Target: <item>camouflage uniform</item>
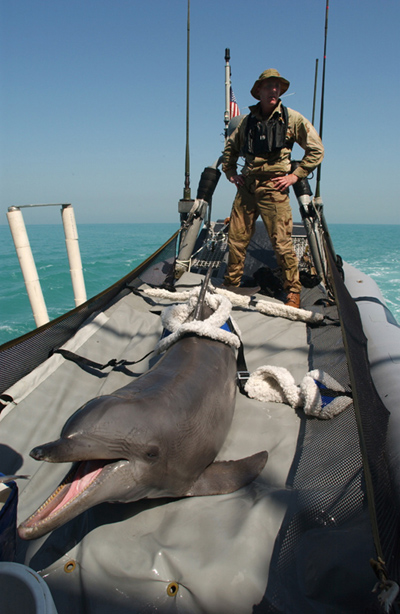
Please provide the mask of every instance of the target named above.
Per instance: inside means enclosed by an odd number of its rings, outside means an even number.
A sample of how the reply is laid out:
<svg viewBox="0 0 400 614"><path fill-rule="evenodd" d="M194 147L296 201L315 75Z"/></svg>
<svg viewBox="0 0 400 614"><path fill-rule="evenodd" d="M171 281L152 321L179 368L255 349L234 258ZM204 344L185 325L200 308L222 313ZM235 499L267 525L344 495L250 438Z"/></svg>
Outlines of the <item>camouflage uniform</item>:
<svg viewBox="0 0 400 614"><path fill-rule="evenodd" d="M293 224L288 192L281 193L274 186L270 179L290 173L290 161L291 149L296 141L305 151L304 156L294 173L299 179L307 177L323 159L324 150L321 140L312 124L299 113L288 108L288 126L284 148L272 152L263 157L257 157L249 154L245 154L245 165L242 171L245 181L245 186L239 186L232 208L229 231L229 255L228 270L224 281L228 285L239 286L243 271L246 251L254 230L256 218L261 215L271 240L278 263L282 271L285 291L300 293L301 285L299 280L298 263L293 247L291 236ZM222 168L228 179L237 175L237 162L246 140L246 126L249 115L246 115L227 140L224 151ZM260 103L250 107L250 112L262 121ZM282 114L280 100L274 112Z"/></svg>

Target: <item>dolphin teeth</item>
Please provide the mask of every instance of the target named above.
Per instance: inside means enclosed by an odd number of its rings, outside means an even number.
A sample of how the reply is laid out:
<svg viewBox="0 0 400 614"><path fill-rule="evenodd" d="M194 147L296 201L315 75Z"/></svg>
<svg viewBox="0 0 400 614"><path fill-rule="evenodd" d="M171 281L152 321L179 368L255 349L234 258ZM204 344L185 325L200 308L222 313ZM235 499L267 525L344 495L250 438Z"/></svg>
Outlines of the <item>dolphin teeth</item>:
<svg viewBox="0 0 400 614"><path fill-rule="evenodd" d="M94 461L81 461L75 462L60 484L42 505L25 521L20 526L22 537L25 529L34 530L39 527L48 523L52 517L74 502L83 492L85 492L101 473L105 466L118 461L100 460L97 463L97 467L93 468ZM61 492L69 485L69 487L63 497L57 502Z"/></svg>
<svg viewBox="0 0 400 614"><path fill-rule="evenodd" d="M39 512L45 508L61 491L65 485L66 483L66 481L64 479L63 481L57 488L50 496L41 506L42 507L38 508L37 512Z"/></svg>

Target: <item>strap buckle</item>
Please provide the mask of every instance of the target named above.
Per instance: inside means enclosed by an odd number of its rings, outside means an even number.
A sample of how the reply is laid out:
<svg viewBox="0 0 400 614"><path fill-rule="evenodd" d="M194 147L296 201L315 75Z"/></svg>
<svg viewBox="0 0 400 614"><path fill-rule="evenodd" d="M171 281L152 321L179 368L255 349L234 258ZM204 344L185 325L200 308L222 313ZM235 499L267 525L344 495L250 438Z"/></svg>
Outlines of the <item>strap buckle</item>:
<svg viewBox="0 0 400 614"><path fill-rule="evenodd" d="M251 374L247 371L237 371L237 384L240 391L243 395L247 396L247 394L245 390L245 386Z"/></svg>

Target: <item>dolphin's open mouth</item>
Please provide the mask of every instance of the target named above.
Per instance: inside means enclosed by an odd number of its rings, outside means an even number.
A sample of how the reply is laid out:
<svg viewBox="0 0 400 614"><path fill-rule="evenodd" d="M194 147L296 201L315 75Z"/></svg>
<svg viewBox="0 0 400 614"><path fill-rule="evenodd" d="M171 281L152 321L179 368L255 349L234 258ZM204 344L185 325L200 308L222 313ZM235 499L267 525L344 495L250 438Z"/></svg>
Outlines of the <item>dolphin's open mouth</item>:
<svg viewBox="0 0 400 614"><path fill-rule="evenodd" d="M93 486L100 481L100 475L113 469L119 464L127 462L123 460L91 460L75 462L65 477L56 489L44 503L26 520L18 527L18 532L21 538L26 539L36 538L58 526L57 517L66 513L69 515L69 509L75 507L74 504L85 495L87 495ZM59 524L63 524L64 520Z"/></svg>

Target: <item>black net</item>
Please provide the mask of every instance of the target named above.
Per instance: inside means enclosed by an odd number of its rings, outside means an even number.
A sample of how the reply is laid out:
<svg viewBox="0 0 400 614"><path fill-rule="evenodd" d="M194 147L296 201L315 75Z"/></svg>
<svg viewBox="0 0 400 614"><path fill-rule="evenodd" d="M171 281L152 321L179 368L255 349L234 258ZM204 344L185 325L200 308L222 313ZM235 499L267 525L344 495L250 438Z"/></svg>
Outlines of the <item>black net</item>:
<svg viewBox="0 0 400 614"><path fill-rule="evenodd" d="M390 478L385 457L385 448L388 413L376 391L370 375L365 339L358 310L331 260L332 275L338 307L325 303L325 326L308 328L310 369L319 368L327 372L353 394L354 404L330 421L301 417L302 422L297 448L287 485L291 493L291 499L275 544L266 591L262 600L254 609L254 613L287 614L319 613L328 614L365 614L382 611L376 593L372 592L377 579L369 562L381 551L391 580L399 581L399 515L394 505ZM302 307L310 307L318 297L317 289L302 291ZM366 486L370 472L372 488Z"/></svg>
<svg viewBox="0 0 400 614"><path fill-rule="evenodd" d="M377 392L370 373L367 348L367 341L362 328L359 312L356 304L349 294L333 262L329 253L332 279L338 304L340 308L341 322L349 359L350 373L362 446L364 459L370 474L369 494L370 504L374 506L376 514L376 538L379 542L390 579L400 582L400 515L397 506L393 504L394 496L386 456L386 443L389 413Z"/></svg>

